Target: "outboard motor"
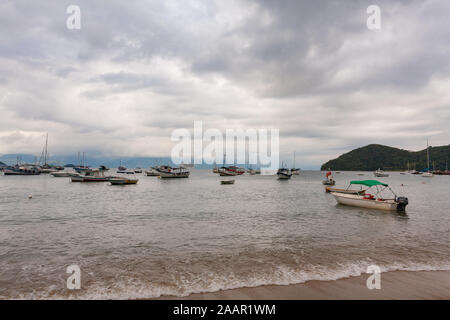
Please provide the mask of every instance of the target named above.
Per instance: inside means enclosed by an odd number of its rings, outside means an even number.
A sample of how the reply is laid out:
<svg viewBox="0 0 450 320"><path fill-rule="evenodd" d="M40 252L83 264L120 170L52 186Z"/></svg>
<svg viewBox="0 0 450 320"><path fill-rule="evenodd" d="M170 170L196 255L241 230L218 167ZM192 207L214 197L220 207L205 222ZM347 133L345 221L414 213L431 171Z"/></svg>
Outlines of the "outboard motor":
<svg viewBox="0 0 450 320"><path fill-rule="evenodd" d="M396 201L397 205L397 212L405 212L405 209L408 204L408 198L406 197L397 197Z"/></svg>

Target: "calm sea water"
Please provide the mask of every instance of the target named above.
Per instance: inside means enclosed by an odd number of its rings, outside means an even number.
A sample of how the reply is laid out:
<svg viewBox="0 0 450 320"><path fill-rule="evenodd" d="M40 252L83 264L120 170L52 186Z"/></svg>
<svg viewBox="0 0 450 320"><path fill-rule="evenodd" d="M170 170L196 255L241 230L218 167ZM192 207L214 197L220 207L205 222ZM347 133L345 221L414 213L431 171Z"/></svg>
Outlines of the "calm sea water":
<svg viewBox="0 0 450 320"><path fill-rule="evenodd" d="M273 176L237 176L235 185L220 185L221 178L207 170L193 170L189 179L165 180L139 175L140 181L136 186L111 186L107 183L71 183L68 178L56 178L46 175L25 177L15 176L0 176L0 298L124 298L147 298L169 295L183 296L191 293L270 284L292 284L314 279L330 280L364 273L369 265L376 264L384 270L450 270L450 176L438 176L428 179L417 176L391 173L390 177L379 179L390 184L397 193L410 197L406 215L337 205L333 197L325 193L321 183L323 172L304 172L288 181L279 181ZM67 265L80 265L82 288L77 291L66 290ZM362 177L348 171L334 175L339 185L345 187L351 179L373 179L372 172Z"/></svg>

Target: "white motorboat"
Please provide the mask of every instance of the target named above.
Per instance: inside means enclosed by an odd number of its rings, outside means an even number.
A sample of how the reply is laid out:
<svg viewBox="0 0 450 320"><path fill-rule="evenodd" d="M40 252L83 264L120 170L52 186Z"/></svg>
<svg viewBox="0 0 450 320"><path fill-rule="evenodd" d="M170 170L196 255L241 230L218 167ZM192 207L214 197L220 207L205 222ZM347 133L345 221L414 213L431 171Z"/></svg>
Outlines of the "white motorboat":
<svg viewBox="0 0 450 320"><path fill-rule="evenodd" d="M404 212L408 202L408 198L404 197L398 197L387 184L374 180L363 180L361 181L351 181L350 185L363 185L369 187L364 194L353 194L337 192L331 192L339 204L357 207L390 211ZM395 198L386 199L382 195L382 191L389 189ZM371 188L373 188L375 194L371 194L367 192Z"/></svg>
<svg viewBox="0 0 450 320"><path fill-rule="evenodd" d="M87 170L84 174L74 175L70 175L72 183L73 182L105 182L109 181L110 177L105 176L103 171L97 169L93 169L88 171Z"/></svg>
<svg viewBox="0 0 450 320"><path fill-rule="evenodd" d="M423 173L420 175L423 177L429 178L430 177L434 177L434 174L432 172L428 171Z"/></svg>
<svg viewBox="0 0 450 320"><path fill-rule="evenodd" d="M374 176L377 177L389 177L389 174L385 173L384 171L379 168L380 169L378 169L374 172Z"/></svg>

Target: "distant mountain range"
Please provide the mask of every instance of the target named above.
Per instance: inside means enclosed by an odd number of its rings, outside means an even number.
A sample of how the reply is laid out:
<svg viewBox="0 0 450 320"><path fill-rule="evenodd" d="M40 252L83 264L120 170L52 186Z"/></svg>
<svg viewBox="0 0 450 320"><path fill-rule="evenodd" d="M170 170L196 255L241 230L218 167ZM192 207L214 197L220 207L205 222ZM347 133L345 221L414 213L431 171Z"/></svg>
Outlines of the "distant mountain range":
<svg viewBox="0 0 450 320"><path fill-rule="evenodd" d="M380 168L384 170L406 170L409 164L410 170L414 169L420 171L427 168L427 153L426 149L419 151L410 151L377 144L372 144L361 148L355 149L323 164L320 169L323 170L362 171L372 171ZM445 170L448 162L450 162L450 145L445 146L430 147L430 155L431 169L436 170Z"/></svg>
<svg viewBox="0 0 450 320"><path fill-rule="evenodd" d="M92 167L96 167L103 165L113 168L117 167L121 164L129 168L133 168L137 167L146 168L150 166L165 164L173 165L170 158L142 157L86 157L86 164ZM15 165L19 159L19 163L35 163L39 160L36 156L28 154L5 154L0 156L0 162L9 165ZM79 164L79 160L77 156L51 156L50 159L49 164L60 165L65 165L70 164L77 165Z"/></svg>

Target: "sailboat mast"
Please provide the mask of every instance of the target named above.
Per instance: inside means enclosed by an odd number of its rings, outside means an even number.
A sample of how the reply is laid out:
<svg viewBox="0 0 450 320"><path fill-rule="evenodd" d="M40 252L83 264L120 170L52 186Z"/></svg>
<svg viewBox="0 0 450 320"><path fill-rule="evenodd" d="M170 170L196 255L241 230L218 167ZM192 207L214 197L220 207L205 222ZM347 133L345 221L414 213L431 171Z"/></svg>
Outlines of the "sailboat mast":
<svg viewBox="0 0 450 320"><path fill-rule="evenodd" d="M46 139L44 151L44 165L47 165L48 163L48 132L46 135Z"/></svg>
<svg viewBox="0 0 450 320"><path fill-rule="evenodd" d="M429 171L430 167L430 163L429 152L429 148L428 137L427 139L427 166Z"/></svg>
<svg viewBox="0 0 450 320"><path fill-rule="evenodd" d="M295 159L296 153L294 150L294 161L293 166L294 170L296 167L295 162L296 164Z"/></svg>

